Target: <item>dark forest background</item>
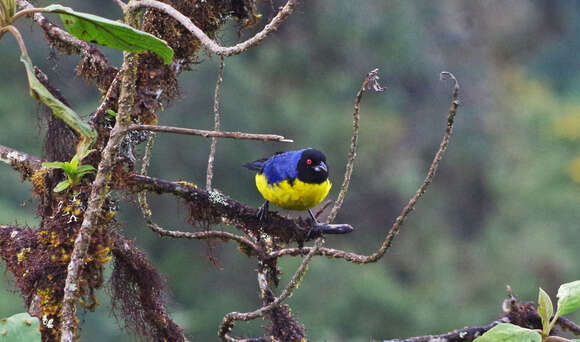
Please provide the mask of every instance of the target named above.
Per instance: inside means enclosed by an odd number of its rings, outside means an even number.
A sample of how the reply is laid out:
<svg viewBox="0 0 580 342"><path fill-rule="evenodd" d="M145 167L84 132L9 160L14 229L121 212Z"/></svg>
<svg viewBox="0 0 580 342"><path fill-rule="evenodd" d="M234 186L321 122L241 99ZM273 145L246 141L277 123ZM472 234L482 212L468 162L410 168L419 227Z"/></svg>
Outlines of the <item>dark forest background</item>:
<svg viewBox="0 0 580 342"><path fill-rule="evenodd" d="M507 283L523 301L536 300L539 285L554 297L558 284L580 279L580 34L580 2L559 0L545 1L393 1L303 1L294 15L260 46L227 59L221 96L222 129L281 134L295 140L294 144L218 140L213 187L256 207L262 200L254 186L253 175L239 165L281 150L316 147L327 152L334 187L329 197L336 198L350 141L352 107L355 95L367 71L379 66L382 84L388 87L387 93L367 94L362 102L360 147L350 190L337 221L351 223L357 230L349 235L327 237L327 246L365 253L375 251L397 214L422 181L445 127L451 84L438 79L440 70L452 71L462 85L462 101L451 146L431 187L403 228L387 256L376 264L361 266L317 256L289 304L313 341L361 341L437 333L491 322L500 313ZM194 341L214 341L219 320L229 311L250 311L259 306L253 260L239 253L232 244L217 245L214 251L205 242L161 239L146 227L134 202L125 202L120 214L121 229L144 249L166 278L172 315ZM28 94L28 87L14 38L6 34L0 43L0 143L40 157L43 133L40 122L42 108ZM181 98L167 105L159 117L160 124L209 129L213 126L212 101L219 59L203 53L193 71L181 75ZM18 23L33 60L58 87L76 111L87 119L98 103L97 91L73 73L78 57L61 56L50 50L37 26L21 19ZM210 141L199 137L159 134L149 174L171 180L185 180L203 186ZM20 183L18 174L5 165L0 165L0 223L38 225L29 183ZM105 297L96 312L84 314L83 337L85 341L133 341L117 327ZM175 198L151 196L155 221L169 228L192 229L184 222L187 209ZM0 277L0 318L26 310L7 273ZM122 15L113 1L60 1L76 9L115 19ZM251 29L240 33L234 23L220 34L220 41L227 45L254 33ZM258 333L261 322L237 325L238 335ZM283 282L290 276L301 259L285 258ZM270 4L263 2L257 31L273 14ZM104 48L111 60L119 64L122 53ZM219 265L210 263L209 252L217 258Z"/></svg>

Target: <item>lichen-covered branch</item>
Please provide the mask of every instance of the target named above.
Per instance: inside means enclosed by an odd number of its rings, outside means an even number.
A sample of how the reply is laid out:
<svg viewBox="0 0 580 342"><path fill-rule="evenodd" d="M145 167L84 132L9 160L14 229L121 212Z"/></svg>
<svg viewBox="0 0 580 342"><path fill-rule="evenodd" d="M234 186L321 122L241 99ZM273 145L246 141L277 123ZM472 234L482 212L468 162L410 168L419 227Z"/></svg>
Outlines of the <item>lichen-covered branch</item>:
<svg viewBox="0 0 580 342"><path fill-rule="evenodd" d="M207 138L218 138L241 139L284 142L288 143L293 141L282 136L273 134L258 134L239 132L217 131L212 131L169 126L149 125L132 124L127 127L127 130L132 130L137 131L141 130L179 134L201 136Z"/></svg>
<svg viewBox="0 0 580 342"><path fill-rule="evenodd" d="M374 253L370 255L361 255L340 250L324 248L320 248L317 254L326 256L332 258L341 258L354 263L364 264L375 262L381 258L390 247L394 239L398 233L406 218L413 210L417 202L425 192L431 183L449 143L453 128L454 120L459 104L459 85L457 80L450 72L441 72L441 80L448 79L453 80L454 84L452 95L452 102L449 109L447 119L447 125L442 140L428 171L425 179L415 194L403 209L389 230L380 248ZM285 255L301 255L308 252L309 248L302 249L284 249L270 254L270 258L274 258Z"/></svg>
<svg viewBox="0 0 580 342"><path fill-rule="evenodd" d="M42 165L42 160L38 158L5 146L0 145L0 161L1 161L11 166L14 170L18 171L23 179L29 179L32 175L34 171L40 169Z"/></svg>
<svg viewBox="0 0 580 342"><path fill-rule="evenodd" d="M356 156L356 152L358 144L359 129L360 111L360 104L363 93L367 90L373 89L374 91L381 92L385 90L378 82L379 78L378 73L379 68L377 68L370 71L366 76L355 98L355 101L353 115L353 132L350 146L347 158L346 168L343 182L340 189L339 194L328 217L327 222L332 222L338 213L338 211L342 205L344 198L348 189L353 170L354 161Z"/></svg>
<svg viewBox="0 0 580 342"><path fill-rule="evenodd" d="M165 13L176 20L195 36L201 43L204 47L213 53L223 56L232 56L243 52L262 41L271 33L276 30L279 26L289 15L293 13L296 0L290 0L285 4L274 18L259 32L249 39L230 47L223 47L209 37L187 17L168 4L153 0L139 0L137 1L132 1L126 5L126 10L134 10L140 8L147 7L156 9Z"/></svg>
<svg viewBox="0 0 580 342"><path fill-rule="evenodd" d="M121 75L121 88L119 102L119 111L115 125L112 130L107 144L101 153L102 157L98 167L96 176L91 188L91 193L83 221L74 244L74 248L67 269L67 276L65 285L62 312L62 329L61 342L74 342L77 328L75 321L75 305L78 298L78 281L89 245L92 233L96 228L104 201L110 187L113 166L122 142L127 132L126 128L130 119L135 91L136 61L134 54L125 54Z"/></svg>
<svg viewBox="0 0 580 342"><path fill-rule="evenodd" d="M291 219L272 213L267 222L260 222L257 217L257 209L238 202L215 190L210 192L184 182L170 182L150 177L138 175L128 175L125 181L126 189L132 192L150 191L160 193L170 193L186 200L190 207L190 219L210 224L217 224L222 223L232 225L245 232L250 232L256 236L264 233L274 237L285 243L295 241L300 243L320 236L324 234L342 234L351 232L354 228L347 224L323 224L313 228L313 221L300 218Z"/></svg>

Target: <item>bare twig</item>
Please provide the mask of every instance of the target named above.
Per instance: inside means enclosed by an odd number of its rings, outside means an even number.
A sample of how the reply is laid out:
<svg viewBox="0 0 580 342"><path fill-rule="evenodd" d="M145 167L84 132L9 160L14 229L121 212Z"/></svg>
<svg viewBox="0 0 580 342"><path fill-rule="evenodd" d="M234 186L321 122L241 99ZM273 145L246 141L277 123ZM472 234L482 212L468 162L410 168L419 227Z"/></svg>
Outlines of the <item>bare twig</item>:
<svg viewBox="0 0 580 342"><path fill-rule="evenodd" d="M441 80L450 79L454 81L454 86L452 94L452 102L448 113L447 122L447 126L438 150L430 166L425 179L415 194L401 212L389 230L380 248L373 254L366 256L334 249L324 248L320 248L317 254L333 258L341 258L351 262L363 264L375 262L381 258L391 246L392 242L398 233L407 216L412 212L416 203L422 196L430 184L437 170L440 161L447 148L452 132L454 121L459 104L459 85L457 80L450 72L441 72ZM302 249L285 249L274 252L269 255L270 259L285 255L302 255L311 249L306 247Z"/></svg>
<svg viewBox="0 0 580 342"><path fill-rule="evenodd" d="M223 80L223 74L225 62L223 56L221 56L220 68L219 69L214 94L214 103L213 107L214 119L214 131L219 131L220 127L219 100L219 89L221 84ZM210 191L212 187L213 169L214 160L216 151L217 137L212 137L206 175L206 190Z"/></svg>
<svg viewBox="0 0 580 342"><path fill-rule="evenodd" d="M198 39L204 47L213 53L223 56L230 56L238 54L257 44L267 37L270 33L276 30L279 26L294 10L296 0L289 0L272 20L272 21L265 26L264 29L249 39L234 46L228 47L221 46L216 42L210 38L187 17L168 4L153 0L140 0L136 1L131 1L127 6L127 10L132 10L144 7L154 8L167 14L180 23Z"/></svg>
<svg viewBox="0 0 580 342"><path fill-rule="evenodd" d="M303 259L301 264L296 271L280 295L274 299L271 303L254 311L245 313L232 312L224 316L218 330L218 335L222 340L230 342L238 342L241 340L229 336L229 332L234 328L234 321L249 321L261 317L282 303L285 299L289 297L296 288L305 274L307 269L308 264L324 241L321 237L315 241L314 245Z"/></svg>
<svg viewBox="0 0 580 342"><path fill-rule="evenodd" d="M366 76L355 98L353 117L353 132L350 146L347 158L346 171L345 169L344 179L339 194L329 215L327 222L332 222L335 218L342 204L349 186L350 180L353 170L353 166L356 155L356 151L358 143L360 112L360 103L363 94L366 90L373 89L381 92L386 90L378 84L378 68L377 68L370 71Z"/></svg>
<svg viewBox="0 0 580 342"><path fill-rule="evenodd" d="M102 206L109 190L113 167L121 144L127 132L126 128L130 119L133 102L136 73L136 59L133 54L125 54L121 75L121 91L119 101L119 111L115 125L112 130L107 144L101 153L102 157L93 183L84 218L78 233L67 269L67 276L65 284L62 311L62 329L61 342L74 342L76 333L75 312L75 305L78 298L79 279L84 261L90 242L92 234L97 226Z"/></svg>
<svg viewBox="0 0 580 342"><path fill-rule="evenodd" d="M289 143L294 141L281 136L272 134L258 134L239 132L216 131L212 131L196 129L192 129L169 126L147 125L132 124L127 127L127 130L144 130L169 133L202 136L208 138L212 138L214 137L219 138L244 139L266 141L273 141Z"/></svg>

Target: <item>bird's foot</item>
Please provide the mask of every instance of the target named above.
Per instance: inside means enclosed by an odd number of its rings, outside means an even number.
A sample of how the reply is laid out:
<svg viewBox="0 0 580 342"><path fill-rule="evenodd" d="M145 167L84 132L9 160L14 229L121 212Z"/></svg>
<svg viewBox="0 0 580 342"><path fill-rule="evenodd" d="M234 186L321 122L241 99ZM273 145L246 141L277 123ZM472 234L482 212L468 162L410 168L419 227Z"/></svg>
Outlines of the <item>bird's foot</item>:
<svg viewBox="0 0 580 342"><path fill-rule="evenodd" d="M319 221L314 221L311 226L307 233L306 232L305 240L310 240L313 238L322 236L324 231L324 227L326 227L326 224L318 222Z"/></svg>

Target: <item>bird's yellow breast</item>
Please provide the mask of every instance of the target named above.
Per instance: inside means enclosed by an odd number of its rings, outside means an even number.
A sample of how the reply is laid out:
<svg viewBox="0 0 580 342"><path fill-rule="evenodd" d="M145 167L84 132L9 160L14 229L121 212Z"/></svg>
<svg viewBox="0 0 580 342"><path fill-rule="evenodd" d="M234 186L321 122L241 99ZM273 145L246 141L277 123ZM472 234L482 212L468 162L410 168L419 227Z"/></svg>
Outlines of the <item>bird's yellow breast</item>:
<svg viewBox="0 0 580 342"><path fill-rule="evenodd" d="M264 174L256 174L255 179L257 188L264 198L270 202L282 208L292 210L306 210L314 207L324 200L328 193L331 187L331 183L328 179L320 184L306 183L296 179L291 184L287 179L274 184L268 184L267 180Z"/></svg>

